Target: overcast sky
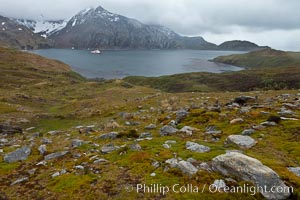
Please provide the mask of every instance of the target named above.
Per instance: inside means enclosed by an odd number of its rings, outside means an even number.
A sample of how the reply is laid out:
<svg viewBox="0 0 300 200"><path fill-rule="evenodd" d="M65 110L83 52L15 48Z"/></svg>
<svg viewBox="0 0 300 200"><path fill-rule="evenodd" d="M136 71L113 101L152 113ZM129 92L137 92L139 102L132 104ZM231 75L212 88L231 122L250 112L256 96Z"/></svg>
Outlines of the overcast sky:
<svg viewBox="0 0 300 200"><path fill-rule="evenodd" d="M300 51L300 0L0 0L0 14L9 17L34 19L39 18L42 13L46 19L68 19L81 10L90 7L96 7L100 5L109 11L129 17L137 19L144 23L150 23L161 24L170 28L180 34L194 36L199 35L204 37L207 41L219 44L227 40L239 39L252 41L261 45L267 45L278 49Z"/></svg>

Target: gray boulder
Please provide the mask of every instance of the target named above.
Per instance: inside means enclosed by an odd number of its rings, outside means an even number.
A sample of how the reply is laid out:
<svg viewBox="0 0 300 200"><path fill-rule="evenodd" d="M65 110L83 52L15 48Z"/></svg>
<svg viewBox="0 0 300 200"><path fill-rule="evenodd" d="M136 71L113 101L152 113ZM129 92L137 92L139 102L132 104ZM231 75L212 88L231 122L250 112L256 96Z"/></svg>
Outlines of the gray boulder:
<svg viewBox="0 0 300 200"><path fill-rule="evenodd" d="M248 181L252 182L257 186L266 187L267 191L261 191L262 195L267 199L272 199L276 200L283 199L287 199L290 195L289 191L277 192L269 192L272 187L278 187L287 188L283 181L279 178L278 174L268 167L264 165L258 160L240 153L234 152L223 154L213 158L212 162L212 166L213 170L219 172L225 176L233 176L237 179L241 181Z"/></svg>
<svg viewBox="0 0 300 200"><path fill-rule="evenodd" d="M174 128L173 127L169 125L167 125L163 126L160 130L160 135L162 136L166 136L176 134L174 133L178 132L178 129Z"/></svg>
<svg viewBox="0 0 300 200"><path fill-rule="evenodd" d="M208 147L203 145L197 144L199 143L189 142L190 141L186 142L186 149L194 152L202 153L209 152L211 149Z"/></svg>
<svg viewBox="0 0 300 200"><path fill-rule="evenodd" d="M110 153L118 149L118 147L113 145L114 144L110 144L106 145L101 148L101 152L104 153Z"/></svg>
<svg viewBox="0 0 300 200"><path fill-rule="evenodd" d="M283 107L283 109L282 107L278 113L281 117L292 117L296 115L296 113L291 110L289 110Z"/></svg>
<svg viewBox="0 0 300 200"><path fill-rule="evenodd" d="M4 161L8 163L12 163L14 162L26 160L31 153L31 149L29 147L25 146L21 148L20 148L13 152L9 153L4 156Z"/></svg>
<svg viewBox="0 0 300 200"><path fill-rule="evenodd" d="M177 167L178 163L178 159L174 158L171 158L167 160L166 159L165 163L169 164L171 168L173 168Z"/></svg>
<svg viewBox="0 0 300 200"><path fill-rule="evenodd" d="M75 139L74 139L71 144L72 147L75 148L82 146L85 142L83 140Z"/></svg>
<svg viewBox="0 0 300 200"><path fill-rule="evenodd" d="M288 167L288 170L293 173L297 176L300 177L300 167Z"/></svg>
<svg viewBox="0 0 300 200"><path fill-rule="evenodd" d="M245 129L242 133L242 135L246 135L247 136L251 135L256 131L253 129Z"/></svg>
<svg viewBox="0 0 300 200"><path fill-rule="evenodd" d="M239 135L232 135L228 136L225 142L227 144L235 144L239 146L239 147L244 149L248 149L252 147L257 143L254 139L249 136Z"/></svg>
<svg viewBox="0 0 300 200"><path fill-rule="evenodd" d="M278 124L276 122L266 121L267 122L262 122L260 125L268 127L272 126L276 126Z"/></svg>
<svg viewBox="0 0 300 200"><path fill-rule="evenodd" d="M193 175L197 173L198 171L198 169L193 165L189 162L185 161L180 161L179 163L178 161L177 167L184 173L189 175Z"/></svg>
<svg viewBox="0 0 300 200"><path fill-rule="evenodd" d="M239 124L244 122L245 121L241 118L237 118L232 120L231 119L230 124Z"/></svg>
<svg viewBox="0 0 300 200"><path fill-rule="evenodd" d="M96 159L93 163L93 164L97 164L101 163L110 162L108 160L101 158L100 159Z"/></svg>
<svg viewBox="0 0 300 200"><path fill-rule="evenodd" d="M38 151L39 151L41 155L43 155L47 152L47 148L45 144L43 144L38 147Z"/></svg>
<svg viewBox="0 0 300 200"><path fill-rule="evenodd" d="M18 179L15 181L11 183L11 186L24 182L28 181L30 179L28 177L24 177L19 179Z"/></svg>
<svg viewBox="0 0 300 200"><path fill-rule="evenodd" d="M289 109L298 109L300 106L299 102L298 104L284 103L281 105Z"/></svg>
<svg viewBox="0 0 300 200"><path fill-rule="evenodd" d="M169 140L165 141L165 144L174 144L178 143L174 140Z"/></svg>
<svg viewBox="0 0 300 200"><path fill-rule="evenodd" d="M45 160L50 160L62 157L69 153L69 151L61 151L59 152L53 153L45 156L44 159Z"/></svg>
<svg viewBox="0 0 300 200"><path fill-rule="evenodd" d="M52 142L53 141L47 138L42 138L41 141L41 143L46 144L51 144Z"/></svg>
<svg viewBox="0 0 300 200"><path fill-rule="evenodd" d="M149 130L157 128L155 127L157 126L153 124L150 124L144 128L148 130Z"/></svg>
<svg viewBox="0 0 300 200"><path fill-rule="evenodd" d="M104 134L99 137L99 139L116 139L118 135L118 133L116 132L109 132L111 133Z"/></svg>
<svg viewBox="0 0 300 200"><path fill-rule="evenodd" d="M181 160L180 158L176 159L178 158L171 158L167 160L164 162L170 165L169 166L172 168L177 168L179 169L184 173L188 175L193 175L197 173L198 171L198 170L194 165L187 161Z"/></svg>
<svg viewBox="0 0 300 200"><path fill-rule="evenodd" d="M176 112L176 120L175 121L177 124L181 122L188 114L189 113L185 110L180 110Z"/></svg>
<svg viewBox="0 0 300 200"><path fill-rule="evenodd" d="M2 139L0 139L0 143L8 143L8 140L4 138Z"/></svg>
<svg viewBox="0 0 300 200"><path fill-rule="evenodd" d="M208 105L207 110L211 112L216 112L220 113L221 111L221 107L219 106L209 106Z"/></svg>
<svg viewBox="0 0 300 200"><path fill-rule="evenodd" d="M243 114L248 113L251 111L251 107L241 107L239 111L239 113Z"/></svg>
<svg viewBox="0 0 300 200"><path fill-rule="evenodd" d="M226 187L226 182L225 184L224 180L220 179L216 180L215 180L213 184L214 187L218 189L222 189Z"/></svg>
<svg viewBox="0 0 300 200"><path fill-rule="evenodd" d="M150 138L153 136L151 135L153 134L149 133L144 132L146 133L141 133L139 137L140 138Z"/></svg>
<svg viewBox="0 0 300 200"><path fill-rule="evenodd" d="M217 135L222 134L222 131L220 130L216 130L218 129L214 126L209 126L206 128L206 132L205 133L209 135Z"/></svg>
<svg viewBox="0 0 300 200"><path fill-rule="evenodd" d="M184 126L184 127L180 129L180 132L182 132L186 134L187 135L192 135L195 131L199 131L199 129L188 126Z"/></svg>
<svg viewBox="0 0 300 200"><path fill-rule="evenodd" d="M132 144L130 145L130 149L134 151L141 151L142 149L142 147L137 143Z"/></svg>

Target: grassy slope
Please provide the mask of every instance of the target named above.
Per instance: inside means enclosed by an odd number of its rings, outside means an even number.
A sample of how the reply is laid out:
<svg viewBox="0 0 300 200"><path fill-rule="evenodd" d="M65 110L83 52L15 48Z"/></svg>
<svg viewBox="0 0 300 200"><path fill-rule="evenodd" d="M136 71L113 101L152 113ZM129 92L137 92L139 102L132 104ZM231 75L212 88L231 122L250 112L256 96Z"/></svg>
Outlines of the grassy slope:
<svg viewBox="0 0 300 200"><path fill-rule="evenodd" d="M193 73L181 74L151 78L141 77L129 77L124 79L133 84L152 87L158 89L170 92L210 91L249 91L257 89L287 89L300 88L300 53L292 52L285 52L268 49L256 51L245 54L239 55L222 56L213 60L218 62L247 67L247 70L236 72L228 72L219 74L209 73Z"/></svg>
<svg viewBox="0 0 300 200"><path fill-rule="evenodd" d="M196 73L178 74L169 76L153 77L150 78L146 77L128 77L124 79L126 81L130 83L138 85L151 87L165 91L170 92L201 92L224 91L249 91L257 89L293 89L300 88L300 67L287 67L285 68L272 69L258 70L246 70L238 72L228 72L220 74L206 73Z"/></svg>
<svg viewBox="0 0 300 200"><path fill-rule="evenodd" d="M212 61L219 62L249 68L253 69L254 68L264 68L277 67L300 66L300 52L288 52L280 51L272 49L264 49L262 50L249 52L249 53L237 55L221 56L214 59Z"/></svg>
<svg viewBox="0 0 300 200"><path fill-rule="evenodd" d="M0 94L0 123L9 121L25 128L33 126L37 128L23 134L5 137L10 141L21 146L32 144L32 153L26 161L9 164L3 162L2 158L5 153L13 151L17 147L9 145L2 147L4 154L0 154L0 197L11 199L159 199L199 199L199 195L203 199L263 199L260 195L251 196L246 194L210 194L206 192L202 194L193 193L160 195L156 194L138 194L134 192L128 193L123 189L126 184L147 183L159 183L170 186L176 183L183 185L192 183L201 187L205 184L210 184L217 178L224 178L216 173L209 173L202 171L192 177L185 176L180 171L175 169L164 172L163 162L172 157L175 151L184 160L192 157L200 161L209 161L215 156L235 147L225 147L223 144L226 137L231 134L237 134L252 124L257 124L265 120L269 116L260 115L261 111L277 112L283 102L276 100L270 103L265 100L284 93L294 94L299 91L275 91L242 93L244 95L257 95L260 104L265 104L266 108L258 108L244 115L234 110L223 110L221 114L205 111L201 106L214 104L217 97L223 106L241 93L185 93L171 94L144 87L124 87L124 81L88 82L76 74L72 73L66 65L34 55L5 49L1 49L0 54L1 61L0 70L1 81ZM248 155L257 158L277 172L284 181L295 187L295 199L299 198L300 179L287 170L286 166L299 166L299 123L295 121L282 122L279 126L268 128L257 132L252 136L260 142L253 148L244 152ZM175 117L173 112L187 106L191 107L196 105L201 108L191 110L191 115L180 124L178 128L188 124L201 130L192 136L188 136L181 134L165 137L159 137L159 128L164 124ZM134 129L139 134L146 131L153 133L153 140L139 142L143 150L138 152L133 151L126 147L109 154L103 154L99 153L102 146L109 143L117 145L132 144L134 139L129 134ZM35 166L43 159L37 150L43 137L51 139L53 143L47 145L48 153L69 149L72 154L80 153L82 157L75 159L70 155L60 159L48 162L47 166ZM194 153L185 149L185 141L193 141L212 147L212 152L203 154ZM211 142L202 134L208 125L215 125L224 132L218 142ZM92 124L96 126L96 131L88 135L78 133L74 126ZM96 138L100 135L112 131L119 131L124 136L115 140L100 140ZM79 139L92 142L75 149L70 148L71 139ZM121 126L115 129L104 128L104 124L113 119ZM90 158L96 156L107 159L108 163L93 164ZM11 182L23 176L29 176L29 181L11 186ZM131 119L124 119L120 117L119 112L139 113ZM244 117L246 122L230 126L229 121L238 117ZM167 140L176 140L177 144L172 145L171 149L166 149L161 146ZM55 178L50 175L62 169L67 169L68 173ZM153 159L158 160L163 166L157 169L151 166ZM159 127L153 130L143 130L150 122L155 124ZM134 126L125 126L125 121L137 121L141 123ZM53 136L46 133L50 130L60 130L64 132ZM75 170L73 166L85 164L86 170ZM28 175L27 171L33 168L37 169L34 175ZM38 131L42 135L34 139L30 136ZM30 121L24 123L19 120L25 118ZM94 173L91 168L99 170L99 174ZM157 173L155 177L149 176L153 172ZM139 105L143 107L143 112L138 107ZM265 135L262 139L261 133Z"/></svg>

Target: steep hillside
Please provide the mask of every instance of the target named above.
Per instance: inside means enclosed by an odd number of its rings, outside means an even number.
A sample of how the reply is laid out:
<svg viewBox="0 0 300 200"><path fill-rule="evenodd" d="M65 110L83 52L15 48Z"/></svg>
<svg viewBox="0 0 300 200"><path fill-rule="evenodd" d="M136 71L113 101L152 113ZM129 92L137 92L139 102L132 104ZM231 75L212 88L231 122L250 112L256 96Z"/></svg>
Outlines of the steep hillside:
<svg viewBox="0 0 300 200"><path fill-rule="evenodd" d="M21 25L13 20L10 19L5 17L0 16L0 46L2 46L20 49L31 49L42 48L46 48L50 47L49 42L44 38L37 34L33 33L30 29L23 25Z"/></svg>

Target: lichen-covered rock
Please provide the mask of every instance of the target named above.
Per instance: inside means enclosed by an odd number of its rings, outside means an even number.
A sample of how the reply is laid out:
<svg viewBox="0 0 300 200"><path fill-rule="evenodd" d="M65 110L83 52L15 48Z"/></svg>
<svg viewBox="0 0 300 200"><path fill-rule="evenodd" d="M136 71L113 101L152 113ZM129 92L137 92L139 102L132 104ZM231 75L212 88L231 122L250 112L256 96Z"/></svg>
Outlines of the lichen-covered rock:
<svg viewBox="0 0 300 200"><path fill-rule="evenodd" d="M4 161L8 163L12 163L14 162L26 160L31 153L31 149L29 147L25 146L21 148L20 148L13 152L9 153L4 156Z"/></svg>
<svg viewBox="0 0 300 200"><path fill-rule="evenodd" d="M209 135L217 135L222 134L222 131L221 130L217 130L217 127L213 126L209 126L206 128L206 132L205 133Z"/></svg>
<svg viewBox="0 0 300 200"><path fill-rule="evenodd" d="M144 128L148 130L149 130L157 128L155 127L157 126L153 124L150 124Z"/></svg>
<svg viewBox="0 0 300 200"><path fill-rule="evenodd" d="M28 181L30 179L28 177L24 177L19 179L18 179L15 181L11 183L11 186L21 183Z"/></svg>
<svg viewBox="0 0 300 200"><path fill-rule="evenodd" d="M141 133L139 137L140 138L150 138L153 136L151 135L153 134L149 133L144 132L146 133Z"/></svg>
<svg viewBox="0 0 300 200"><path fill-rule="evenodd" d="M177 124L181 122L188 114L189 113L185 110L180 110L176 112L176 120L175 121Z"/></svg>
<svg viewBox="0 0 300 200"><path fill-rule="evenodd" d="M38 151L39 151L41 155L43 155L47 152L47 148L45 144L43 144L38 147Z"/></svg>
<svg viewBox="0 0 300 200"><path fill-rule="evenodd" d="M268 167L264 165L258 160L240 153L234 152L229 153L223 154L213 158L212 162L212 166L213 170L219 172L225 176L233 176L242 181L248 181L252 182L257 186L266 187L267 191L260 191L266 199L287 199L291 194L286 190L282 192L270 192L272 187L277 187L288 188L284 183L279 177L277 173Z"/></svg>
<svg viewBox="0 0 300 200"><path fill-rule="evenodd" d="M99 137L99 139L116 139L119 134L120 133L114 132L109 132L111 133L104 134Z"/></svg>
<svg viewBox="0 0 300 200"><path fill-rule="evenodd" d="M186 134L187 135L192 135L194 132L199 130L199 129L188 126L184 126L184 127L180 129L180 132L182 132Z"/></svg>
<svg viewBox="0 0 300 200"><path fill-rule="evenodd" d="M198 171L198 169L189 162L185 161L180 161L179 163L178 161L177 167L184 173L189 175L193 175L197 173Z"/></svg>
<svg viewBox="0 0 300 200"><path fill-rule="evenodd" d="M167 160L164 162L168 164L172 167L170 168L174 168L177 167L178 161L179 160L175 158L171 158Z"/></svg>
<svg viewBox="0 0 300 200"><path fill-rule="evenodd" d="M113 145L113 144L110 144L106 145L101 148L101 152L104 153L110 153L118 149L119 147Z"/></svg>
<svg viewBox="0 0 300 200"><path fill-rule="evenodd" d="M160 135L162 136L166 136L176 134L174 133L178 132L178 129L175 128L169 125L167 125L163 126L160 130Z"/></svg>
<svg viewBox="0 0 300 200"><path fill-rule="evenodd" d="M136 151L141 151L142 149L142 147L137 143L133 143L135 144L132 144L129 146L131 150Z"/></svg>
<svg viewBox="0 0 300 200"><path fill-rule="evenodd" d="M83 140L75 139L74 139L71 144L72 147L75 148L82 146L85 142Z"/></svg>
<svg viewBox="0 0 300 200"><path fill-rule="evenodd" d="M44 158L44 160L50 160L62 157L69 153L69 151L61 151L59 152L58 152L46 155Z"/></svg>
<svg viewBox="0 0 300 200"><path fill-rule="evenodd" d="M241 118L237 118L232 120L231 119L230 124L236 124L244 122L245 121Z"/></svg>
<svg viewBox="0 0 300 200"><path fill-rule="evenodd" d="M199 143L189 142L190 141L186 142L186 149L192 151L196 152L201 153L209 152L210 150L210 148L206 146L198 144Z"/></svg>
<svg viewBox="0 0 300 200"><path fill-rule="evenodd" d="M247 136L251 135L256 131L253 129L245 129L242 133L242 135L246 135Z"/></svg>
<svg viewBox="0 0 300 200"><path fill-rule="evenodd" d="M225 142L227 144L235 144L239 146L241 148L248 149L252 147L257 143L254 139L249 136L241 135L231 135L229 136L228 136Z"/></svg>
<svg viewBox="0 0 300 200"><path fill-rule="evenodd" d="M288 167L288 170L292 172L297 176L300 177L300 167Z"/></svg>

